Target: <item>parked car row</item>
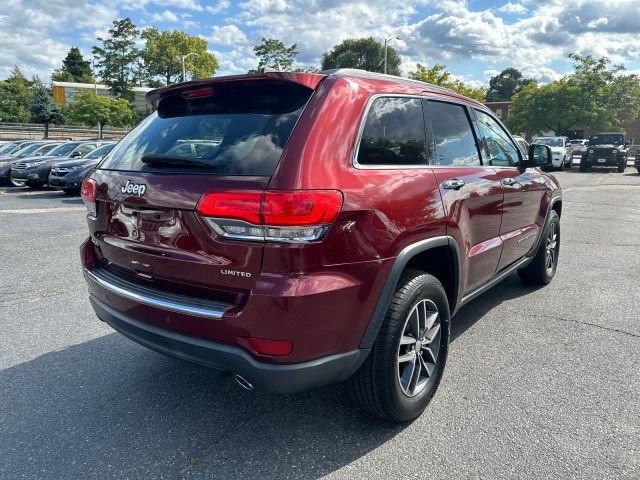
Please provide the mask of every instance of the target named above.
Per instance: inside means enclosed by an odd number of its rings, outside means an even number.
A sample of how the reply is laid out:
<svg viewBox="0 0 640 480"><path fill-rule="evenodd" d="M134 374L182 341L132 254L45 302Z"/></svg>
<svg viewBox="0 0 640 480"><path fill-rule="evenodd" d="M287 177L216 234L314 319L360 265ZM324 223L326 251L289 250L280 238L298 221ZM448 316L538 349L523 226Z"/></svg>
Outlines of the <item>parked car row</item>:
<svg viewBox="0 0 640 480"><path fill-rule="evenodd" d="M60 189L67 193L79 193L82 181L93 169L97 164L114 146L116 142L101 140L86 140L80 141L50 140L23 140L6 143L0 146L0 182L19 187L41 188L47 186Z"/></svg>
<svg viewBox="0 0 640 480"><path fill-rule="evenodd" d="M538 137L533 139L532 143L548 145L551 149L553 157L552 167L562 170L573 167L573 155L580 155L580 171L585 172L594 167L614 167L621 173L625 171L630 154L629 146L630 142L625 138L625 134L620 132L593 133L588 139L577 139L571 140L567 137L559 136ZM524 149L529 145L522 137L516 137L519 146ZM640 155L635 155L635 167L640 174Z"/></svg>

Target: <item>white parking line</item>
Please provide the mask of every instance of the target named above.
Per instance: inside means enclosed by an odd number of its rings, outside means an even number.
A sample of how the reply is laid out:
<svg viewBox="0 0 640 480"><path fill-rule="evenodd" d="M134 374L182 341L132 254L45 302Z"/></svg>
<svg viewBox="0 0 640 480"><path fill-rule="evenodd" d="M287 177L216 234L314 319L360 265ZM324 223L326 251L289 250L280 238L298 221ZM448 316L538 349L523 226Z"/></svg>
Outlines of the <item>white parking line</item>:
<svg viewBox="0 0 640 480"><path fill-rule="evenodd" d="M8 209L0 210L0 214L6 213L7 214L37 213L62 212L85 211L85 207L73 206L67 207L45 208L19 209Z"/></svg>

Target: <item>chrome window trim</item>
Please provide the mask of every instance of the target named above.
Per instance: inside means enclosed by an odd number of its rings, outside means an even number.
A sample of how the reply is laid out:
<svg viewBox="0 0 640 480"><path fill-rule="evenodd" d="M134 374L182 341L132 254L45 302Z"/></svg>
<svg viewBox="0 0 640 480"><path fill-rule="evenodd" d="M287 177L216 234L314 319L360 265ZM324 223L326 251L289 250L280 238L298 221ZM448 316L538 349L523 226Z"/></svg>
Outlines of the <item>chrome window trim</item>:
<svg viewBox="0 0 640 480"><path fill-rule="evenodd" d="M482 164L482 156L480 156L480 165L461 166L443 165L390 165L386 164L372 165L366 165L360 164L357 160L363 132L367 117L374 101L379 98L412 98L421 100L434 101L453 104L465 108L465 110L476 109L486 113L486 111L477 106L455 101L449 98L444 99L427 94L423 95L413 94L378 93L371 96L368 100L359 122L355 145L351 154L351 166L359 170L417 170L451 168L495 168ZM474 140L478 149L478 146L473 119L471 119L470 127L474 136Z"/></svg>

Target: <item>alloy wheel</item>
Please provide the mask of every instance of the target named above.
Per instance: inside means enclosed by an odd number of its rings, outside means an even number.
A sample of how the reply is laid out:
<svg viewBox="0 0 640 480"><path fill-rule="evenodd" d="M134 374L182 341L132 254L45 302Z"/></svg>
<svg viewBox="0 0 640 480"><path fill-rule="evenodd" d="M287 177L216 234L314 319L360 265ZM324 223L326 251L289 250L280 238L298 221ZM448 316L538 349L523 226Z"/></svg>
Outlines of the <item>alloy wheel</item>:
<svg viewBox="0 0 640 480"><path fill-rule="evenodd" d="M551 223L547 236L546 241L546 248L545 265L547 272L547 274L552 275L556 265L558 253L558 235L557 226L555 223Z"/></svg>
<svg viewBox="0 0 640 480"><path fill-rule="evenodd" d="M26 185L26 181L14 180L16 179L11 178L10 181L13 186L18 187L23 187Z"/></svg>
<svg viewBox="0 0 640 480"><path fill-rule="evenodd" d="M414 397L424 390L433 374L439 358L441 338L441 323L438 308L432 300L422 299L412 308L407 316L398 348L397 359L397 377L402 392L409 397Z"/></svg>

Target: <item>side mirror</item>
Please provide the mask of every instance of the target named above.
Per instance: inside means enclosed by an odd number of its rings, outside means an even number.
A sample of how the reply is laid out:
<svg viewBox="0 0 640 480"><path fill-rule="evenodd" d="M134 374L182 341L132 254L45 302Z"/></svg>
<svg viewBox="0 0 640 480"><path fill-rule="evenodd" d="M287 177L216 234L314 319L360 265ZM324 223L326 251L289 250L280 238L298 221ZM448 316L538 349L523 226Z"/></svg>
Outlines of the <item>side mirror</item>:
<svg viewBox="0 0 640 480"><path fill-rule="evenodd" d="M528 159L528 163L530 167L539 167L548 166L552 164L552 152L550 147L545 145L537 144L532 144L529 146Z"/></svg>
<svg viewBox="0 0 640 480"><path fill-rule="evenodd" d="M80 157L81 156L81 152L77 151L76 152L72 152L70 156L72 158Z"/></svg>

